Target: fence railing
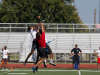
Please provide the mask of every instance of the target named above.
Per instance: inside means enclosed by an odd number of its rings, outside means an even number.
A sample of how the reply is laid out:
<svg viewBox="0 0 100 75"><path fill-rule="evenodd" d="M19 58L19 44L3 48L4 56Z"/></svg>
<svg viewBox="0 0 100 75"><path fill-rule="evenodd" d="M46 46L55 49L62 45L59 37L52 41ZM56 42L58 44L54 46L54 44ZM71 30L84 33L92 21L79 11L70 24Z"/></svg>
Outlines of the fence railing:
<svg viewBox="0 0 100 75"><path fill-rule="evenodd" d="M99 28L98 24L74 24L60 23L44 23L45 26L49 24L50 24L50 28L49 26L46 31L49 33L53 33L51 32L56 33L99 33L100 31L100 26ZM27 27L31 25L31 26L35 26L39 23L0 23L0 32L28 32L27 29Z"/></svg>

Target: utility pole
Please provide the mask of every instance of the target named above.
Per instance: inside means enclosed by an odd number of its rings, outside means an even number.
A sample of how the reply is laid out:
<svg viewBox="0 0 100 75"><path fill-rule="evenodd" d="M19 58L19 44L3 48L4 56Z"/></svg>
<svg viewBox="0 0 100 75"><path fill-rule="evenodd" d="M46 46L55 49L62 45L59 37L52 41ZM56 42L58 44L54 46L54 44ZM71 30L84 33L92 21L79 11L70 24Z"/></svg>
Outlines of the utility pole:
<svg viewBox="0 0 100 75"><path fill-rule="evenodd" d="M94 25L95 23L94 28L97 28L96 27L96 8L94 11ZM96 30L94 29L94 33L96 33Z"/></svg>
<svg viewBox="0 0 100 75"><path fill-rule="evenodd" d="M96 8L94 11L94 24L96 24Z"/></svg>
<svg viewBox="0 0 100 75"><path fill-rule="evenodd" d="M99 1L99 25L100 23L100 0Z"/></svg>

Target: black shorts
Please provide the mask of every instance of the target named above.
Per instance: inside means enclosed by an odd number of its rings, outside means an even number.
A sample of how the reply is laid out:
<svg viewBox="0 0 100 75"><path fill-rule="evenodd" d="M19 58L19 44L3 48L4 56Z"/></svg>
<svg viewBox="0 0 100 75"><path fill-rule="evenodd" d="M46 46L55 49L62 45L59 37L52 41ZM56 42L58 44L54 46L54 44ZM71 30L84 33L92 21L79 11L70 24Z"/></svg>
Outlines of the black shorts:
<svg viewBox="0 0 100 75"><path fill-rule="evenodd" d="M52 51L48 44L46 44L46 50L48 51L45 51L49 54L52 54Z"/></svg>
<svg viewBox="0 0 100 75"><path fill-rule="evenodd" d="M3 63L7 64L8 60L7 58L2 58L2 64L5 64Z"/></svg>
<svg viewBox="0 0 100 75"><path fill-rule="evenodd" d="M38 53L41 58L45 58L46 56L46 48L38 48Z"/></svg>
<svg viewBox="0 0 100 75"><path fill-rule="evenodd" d="M48 54L52 54L52 51L48 44L46 44L46 57L48 60Z"/></svg>
<svg viewBox="0 0 100 75"><path fill-rule="evenodd" d="M32 46L31 50L35 50L35 46L37 48L38 47L38 43L37 40L33 40Z"/></svg>
<svg viewBox="0 0 100 75"><path fill-rule="evenodd" d="M77 64L79 64L79 57L74 57L73 62L74 65L77 60Z"/></svg>

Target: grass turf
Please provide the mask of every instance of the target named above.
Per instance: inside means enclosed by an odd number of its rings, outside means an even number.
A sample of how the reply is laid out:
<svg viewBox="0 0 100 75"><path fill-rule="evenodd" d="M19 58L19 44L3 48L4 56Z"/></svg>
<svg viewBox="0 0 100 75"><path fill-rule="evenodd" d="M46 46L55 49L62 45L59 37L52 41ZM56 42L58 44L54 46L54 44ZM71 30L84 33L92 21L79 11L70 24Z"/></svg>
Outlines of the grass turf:
<svg viewBox="0 0 100 75"><path fill-rule="evenodd" d="M80 71L81 75L100 75L100 71L96 71L96 69L87 69L87 70L85 69L86 71L81 71L81 70L74 70L74 71L71 71L72 69L60 69L59 68L57 69L57 68L39 68L39 70L48 70L48 71L38 71L38 72L35 72L35 75L79 75L79 71ZM13 71L0 71L0 75L31 75L34 74L31 68L14 68ZM59 70L68 70L68 71L59 71ZM15 71L15 70L19 70L19 71ZM58 70L58 71L54 71L54 70ZM87 70L91 70L91 71L87 71ZM23 71L20 71L20 70L23 70ZM84 70L83 68L82 70ZM25 72L24 70L26 70ZM52 70L51 72L50 70ZM10 70L10 68L9 69ZM1 70L1 69L0 69ZM28 71L29 70L29 71ZM69 71L70 70L70 71ZM19 74L20 73L20 74ZM24 74L25 73L25 74Z"/></svg>

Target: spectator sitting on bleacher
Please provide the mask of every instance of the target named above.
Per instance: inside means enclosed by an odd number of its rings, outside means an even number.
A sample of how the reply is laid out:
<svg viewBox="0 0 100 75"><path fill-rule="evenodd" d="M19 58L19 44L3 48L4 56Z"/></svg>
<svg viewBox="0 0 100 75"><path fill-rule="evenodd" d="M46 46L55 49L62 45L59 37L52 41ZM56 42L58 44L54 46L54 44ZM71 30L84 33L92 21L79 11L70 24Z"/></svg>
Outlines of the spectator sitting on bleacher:
<svg viewBox="0 0 100 75"><path fill-rule="evenodd" d="M74 55L73 64L73 68L74 70L75 62L76 61L77 61L78 69L79 71L79 56L82 52L78 47L77 43L75 46L76 47L71 50L71 54ZM75 53L72 53L73 52ZM79 54L79 52L80 52L80 53Z"/></svg>

